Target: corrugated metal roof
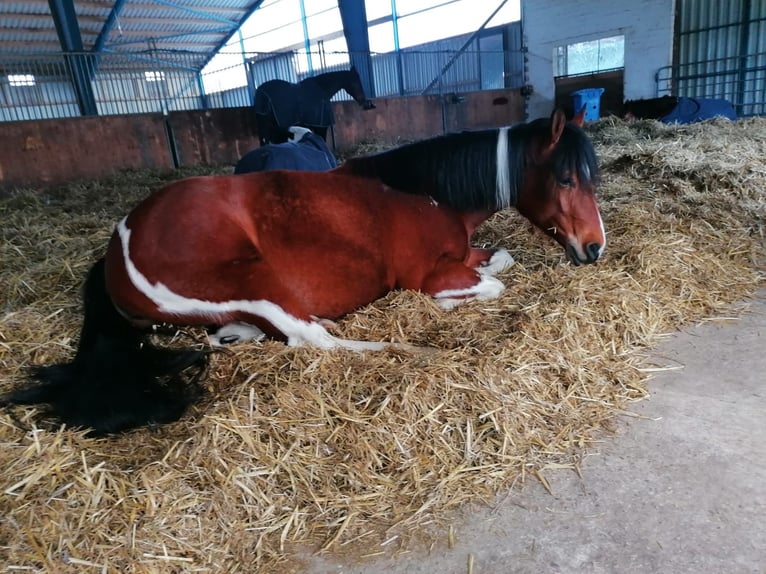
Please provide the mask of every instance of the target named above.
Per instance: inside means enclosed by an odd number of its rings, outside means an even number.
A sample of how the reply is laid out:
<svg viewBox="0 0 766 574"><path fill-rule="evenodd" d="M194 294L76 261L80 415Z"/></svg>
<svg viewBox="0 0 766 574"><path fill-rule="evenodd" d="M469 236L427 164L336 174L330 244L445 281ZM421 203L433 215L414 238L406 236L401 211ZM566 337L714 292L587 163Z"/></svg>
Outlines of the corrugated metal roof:
<svg viewBox="0 0 766 574"><path fill-rule="evenodd" d="M151 50L193 52L195 61L201 66L210 58L260 4L263 0L73 0L84 51L127 52ZM62 52L61 46L48 0L34 0L14 1L3 0L0 4L0 53L4 56ZM103 40L98 41L103 32Z"/></svg>

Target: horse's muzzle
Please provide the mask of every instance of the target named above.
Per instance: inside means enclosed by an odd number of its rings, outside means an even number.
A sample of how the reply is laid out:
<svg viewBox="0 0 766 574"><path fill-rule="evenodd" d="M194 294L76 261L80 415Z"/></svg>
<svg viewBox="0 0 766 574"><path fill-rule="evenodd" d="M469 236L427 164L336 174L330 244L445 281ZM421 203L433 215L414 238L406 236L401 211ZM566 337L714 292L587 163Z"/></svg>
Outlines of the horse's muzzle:
<svg viewBox="0 0 766 574"><path fill-rule="evenodd" d="M602 245L595 242L591 242L586 245L584 251L584 256L581 255L576 247L570 244L566 248L566 252L569 259L573 264L577 266L585 264L593 264L599 259L603 251Z"/></svg>

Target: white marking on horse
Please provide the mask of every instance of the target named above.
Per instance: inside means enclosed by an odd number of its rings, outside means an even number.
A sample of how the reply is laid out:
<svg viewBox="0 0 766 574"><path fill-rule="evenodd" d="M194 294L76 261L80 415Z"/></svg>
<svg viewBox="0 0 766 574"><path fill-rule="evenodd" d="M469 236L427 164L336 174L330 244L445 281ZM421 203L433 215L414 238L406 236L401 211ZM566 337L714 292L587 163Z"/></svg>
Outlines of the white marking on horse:
<svg viewBox="0 0 766 574"><path fill-rule="evenodd" d="M451 309L460 304L474 300L489 300L497 298L505 289L505 285L499 280L488 275L481 275L480 281L475 285L465 289L454 289L441 291L433 295L437 302L443 309L447 310Z"/></svg>
<svg viewBox="0 0 766 574"><path fill-rule="evenodd" d="M603 240L601 244L601 248L599 250L599 257L601 257L605 249L607 241L606 238L606 233L604 224L600 212L598 214L599 218L599 222L602 234L602 236Z"/></svg>
<svg viewBox="0 0 766 574"><path fill-rule="evenodd" d="M511 202L510 199L510 176L509 153L509 127L503 127L498 130L496 153L496 201L498 207L509 207Z"/></svg>
<svg viewBox="0 0 766 574"><path fill-rule="evenodd" d="M129 246L131 231L127 226L125 217L119 222L117 229L121 242L125 267L129 277L135 287L155 304L160 311L181 317L192 315L215 319L234 312L240 312L259 317L267 321L286 337L288 346L300 346L307 344L326 349L339 347L357 351L372 350L380 350L390 346L410 350L417 348L404 344L347 340L332 336L321 324L299 319L283 310L279 305L267 300L233 300L216 302L186 297L173 292L161 282L151 283L137 268L130 258Z"/></svg>
<svg viewBox="0 0 766 574"><path fill-rule="evenodd" d="M489 259L476 268L476 271L483 275L493 276L509 268L515 264L515 260L507 250L503 249L497 249Z"/></svg>
<svg viewBox="0 0 766 574"><path fill-rule="evenodd" d="M301 141L307 134L312 133L310 129L300 126L290 126L287 131L291 133L291 139L296 143Z"/></svg>
<svg viewBox="0 0 766 574"><path fill-rule="evenodd" d="M597 211L598 219L601 232L602 239L598 253L598 259L602 256L606 246L606 233L604 224L601 215L599 211ZM583 251L584 246L582 241L579 236L575 236L576 241L571 242L572 246L577 252L579 257L584 260L586 257L584 250Z"/></svg>

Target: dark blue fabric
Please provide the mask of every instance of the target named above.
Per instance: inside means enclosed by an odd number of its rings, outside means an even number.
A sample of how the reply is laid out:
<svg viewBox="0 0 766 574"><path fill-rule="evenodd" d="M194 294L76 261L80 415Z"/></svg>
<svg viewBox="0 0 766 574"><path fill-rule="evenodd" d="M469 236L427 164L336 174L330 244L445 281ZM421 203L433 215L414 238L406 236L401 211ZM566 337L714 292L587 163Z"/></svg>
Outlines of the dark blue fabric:
<svg viewBox="0 0 766 574"><path fill-rule="evenodd" d="M733 120L737 119L733 106L728 100L722 99L709 99L699 98L679 97L676 107L667 115L659 119L664 123L673 124L687 124L717 117L724 117Z"/></svg>
<svg viewBox="0 0 766 574"><path fill-rule="evenodd" d="M264 115L273 114L279 127L286 129L293 125L305 125L321 127L328 127L334 125L334 117L331 103L329 98L314 78L307 78L298 84L294 84L281 80L272 80L264 83L256 91L254 106L257 114Z"/></svg>
<svg viewBox="0 0 766 574"><path fill-rule="evenodd" d="M307 171L325 171L337 167L337 160L323 139L315 134L307 132L299 142L289 141L285 143L265 145L249 151L237 163L234 173L239 174L276 169L281 169Z"/></svg>

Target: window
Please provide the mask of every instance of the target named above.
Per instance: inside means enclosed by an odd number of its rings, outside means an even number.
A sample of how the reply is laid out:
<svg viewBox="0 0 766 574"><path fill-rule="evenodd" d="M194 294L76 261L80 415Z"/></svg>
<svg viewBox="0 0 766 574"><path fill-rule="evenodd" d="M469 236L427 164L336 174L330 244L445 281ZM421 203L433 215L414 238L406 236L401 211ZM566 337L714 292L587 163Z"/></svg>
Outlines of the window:
<svg viewBox="0 0 766 574"><path fill-rule="evenodd" d="M10 86L36 86L36 81L34 75L28 74L18 74L14 75L7 75Z"/></svg>
<svg viewBox="0 0 766 574"><path fill-rule="evenodd" d="M165 80L165 75L164 71L145 71L145 80L148 82L156 82Z"/></svg>
<svg viewBox="0 0 766 574"><path fill-rule="evenodd" d="M561 46L554 49L554 56L555 76L567 76L597 72L624 67L624 36L620 35L611 37Z"/></svg>

